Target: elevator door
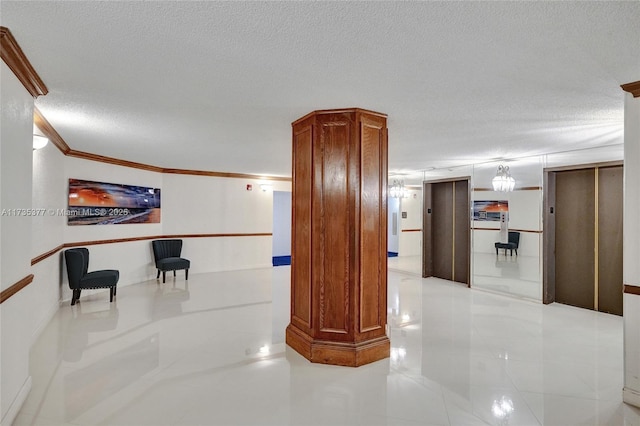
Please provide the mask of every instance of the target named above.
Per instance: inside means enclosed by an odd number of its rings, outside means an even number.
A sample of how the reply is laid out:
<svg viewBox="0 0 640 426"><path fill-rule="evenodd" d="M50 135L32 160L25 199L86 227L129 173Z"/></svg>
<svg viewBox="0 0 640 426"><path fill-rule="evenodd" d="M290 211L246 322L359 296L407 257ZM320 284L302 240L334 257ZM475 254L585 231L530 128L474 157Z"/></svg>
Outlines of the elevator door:
<svg viewBox="0 0 640 426"><path fill-rule="evenodd" d="M556 302L589 309L594 309L594 258L595 184L595 169L584 169L560 172L556 173L556 255Z"/></svg>
<svg viewBox="0 0 640 426"><path fill-rule="evenodd" d="M597 303L599 311L622 315L623 309L623 259L622 244L623 234L622 230L623 224L623 166L618 167L598 168L598 281L597 285L598 293Z"/></svg>
<svg viewBox="0 0 640 426"><path fill-rule="evenodd" d="M623 291L622 268L622 246L623 170L622 166L613 166L555 172L555 301L561 303L618 315L622 315L622 295Z"/></svg>
<svg viewBox="0 0 640 426"><path fill-rule="evenodd" d="M468 179L454 181L438 182L425 182L424 187L424 201L423 224L424 233L423 248L423 277L431 276L459 282L469 285L470 265L470 231L469 184Z"/></svg>

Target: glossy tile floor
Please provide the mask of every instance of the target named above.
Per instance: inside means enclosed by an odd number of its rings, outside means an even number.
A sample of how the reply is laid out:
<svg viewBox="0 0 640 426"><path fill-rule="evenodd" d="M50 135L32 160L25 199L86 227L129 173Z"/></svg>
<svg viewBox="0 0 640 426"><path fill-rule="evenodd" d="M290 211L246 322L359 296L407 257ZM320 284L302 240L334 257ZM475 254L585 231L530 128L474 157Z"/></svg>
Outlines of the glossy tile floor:
<svg viewBox="0 0 640 426"><path fill-rule="evenodd" d="M506 255L500 250L500 254L472 252L471 256L472 268L472 287L500 294L504 294L536 301L542 300L542 268L539 257L528 256ZM387 259L389 270L414 274L420 276L422 275L422 257L418 256L400 256Z"/></svg>
<svg viewBox="0 0 640 426"><path fill-rule="evenodd" d="M289 266L268 269L192 275L186 285L183 274L160 285L154 280L118 289L117 301L110 305L106 291L88 292L77 306L64 305L35 344L31 356L33 389L14 424L23 425L229 425L234 424L257 425L486 425L640 425L640 410L622 404L622 318L556 304L544 305L470 289L455 283L391 271L389 275L388 316L392 349L390 359L355 368L311 364L283 344L289 309Z"/></svg>

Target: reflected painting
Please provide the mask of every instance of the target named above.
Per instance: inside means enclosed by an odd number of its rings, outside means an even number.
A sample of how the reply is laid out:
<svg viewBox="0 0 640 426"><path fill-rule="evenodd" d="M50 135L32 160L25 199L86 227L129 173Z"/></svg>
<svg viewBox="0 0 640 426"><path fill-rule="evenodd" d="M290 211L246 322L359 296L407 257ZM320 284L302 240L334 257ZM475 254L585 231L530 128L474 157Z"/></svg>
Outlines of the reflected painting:
<svg viewBox="0 0 640 426"><path fill-rule="evenodd" d="M96 225L119 224L160 223L160 189L136 186L89 181L74 179L69 179L68 210L66 214L68 218L68 225Z"/></svg>
<svg viewBox="0 0 640 426"><path fill-rule="evenodd" d="M484 200L482 201L473 201L473 221L500 221L500 212L508 212L508 200Z"/></svg>

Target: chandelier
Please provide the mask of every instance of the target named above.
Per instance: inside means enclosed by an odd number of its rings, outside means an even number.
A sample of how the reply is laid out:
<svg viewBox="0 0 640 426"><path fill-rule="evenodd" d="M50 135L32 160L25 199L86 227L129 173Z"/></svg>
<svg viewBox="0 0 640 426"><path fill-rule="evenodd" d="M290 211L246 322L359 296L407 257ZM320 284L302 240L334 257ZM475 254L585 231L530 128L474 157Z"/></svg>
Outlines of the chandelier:
<svg viewBox="0 0 640 426"><path fill-rule="evenodd" d="M389 196L393 197L394 198L407 198L409 195L407 190L404 185L404 181L394 179L388 190Z"/></svg>
<svg viewBox="0 0 640 426"><path fill-rule="evenodd" d="M509 192L514 190L515 184L515 179L511 175L508 166L499 165L497 171L496 176L492 179L492 183L494 191L505 192Z"/></svg>

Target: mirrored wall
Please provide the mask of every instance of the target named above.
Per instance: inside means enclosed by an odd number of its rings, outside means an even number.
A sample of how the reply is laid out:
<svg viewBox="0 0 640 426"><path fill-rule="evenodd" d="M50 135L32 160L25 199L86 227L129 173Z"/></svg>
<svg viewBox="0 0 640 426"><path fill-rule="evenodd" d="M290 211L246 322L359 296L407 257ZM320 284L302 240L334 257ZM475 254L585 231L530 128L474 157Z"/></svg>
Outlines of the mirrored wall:
<svg viewBox="0 0 640 426"><path fill-rule="evenodd" d="M550 168L619 161L623 159L623 145L612 146L508 160L480 163L462 167L454 167L426 170L419 174L390 176L390 184L395 180L402 180L407 190L403 197L394 198L390 203L390 218L395 211L395 222L389 221L390 233L395 232L395 245L398 257L389 257L389 269L418 275L422 275L422 251L423 183L467 177L470 182L470 287L540 302L543 297L543 221L544 169ZM507 167L515 182L514 190L505 192L494 190L492 182L500 166ZM509 232L517 234L517 255L515 250L500 248L496 251L496 243L509 243Z"/></svg>

